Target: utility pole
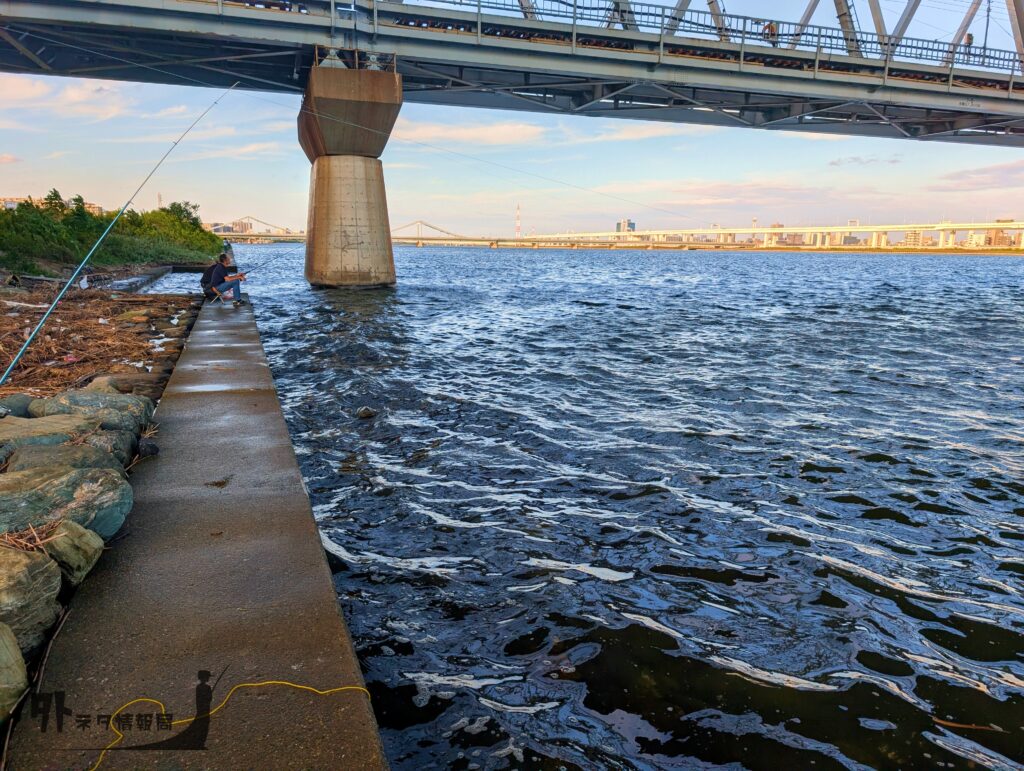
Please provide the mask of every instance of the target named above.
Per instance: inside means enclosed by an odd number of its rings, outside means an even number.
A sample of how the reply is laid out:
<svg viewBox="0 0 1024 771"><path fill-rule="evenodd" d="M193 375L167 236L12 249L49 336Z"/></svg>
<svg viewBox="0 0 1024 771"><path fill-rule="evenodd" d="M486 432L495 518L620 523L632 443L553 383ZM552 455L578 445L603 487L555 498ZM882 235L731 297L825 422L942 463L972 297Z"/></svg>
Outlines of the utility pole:
<svg viewBox="0 0 1024 771"><path fill-rule="evenodd" d="M521 215L520 206L517 202L515 216L515 240L521 240Z"/></svg>
<svg viewBox="0 0 1024 771"><path fill-rule="evenodd" d="M991 15L991 0L988 0L986 10L986 19L983 47L987 59L987 54L989 31Z"/></svg>

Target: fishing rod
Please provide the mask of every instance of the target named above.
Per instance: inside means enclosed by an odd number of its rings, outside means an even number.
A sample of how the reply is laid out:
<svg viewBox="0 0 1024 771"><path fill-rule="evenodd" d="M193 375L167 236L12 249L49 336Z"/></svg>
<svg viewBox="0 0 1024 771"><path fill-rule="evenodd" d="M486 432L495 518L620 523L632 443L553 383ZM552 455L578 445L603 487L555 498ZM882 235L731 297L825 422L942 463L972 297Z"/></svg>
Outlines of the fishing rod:
<svg viewBox="0 0 1024 771"><path fill-rule="evenodd" d="M172 152L192 130L220 101L226 95L239 85L240 81L236 81L233 85L218 96L188 127L172 144L146 176L120 209L88 252L54 299L20 349L0 377L0 386L5 383L57 306L85 268L91 258L112 230L129 206L133 203L135 198Z"/></svg>
<svg viewBox="0 0 1024 771"><path fill-rule="evenodd" d="M271 256L259 263L254 267L248 270L238 271L246 276L263 268L271 262L293 253L301 249L304 249L306 245L304 243L299 246L293 248L285 252L274 255Z"/></svg>
<svg viewBox="0 0 1024 771"><path fill-rule="evenodd" d="M306 247L304 243L301 245L280 254L273 255L259 263L253 269L242 271L238 271L234 274L228 274L229 278L226 280L232 280L229 276L241 274L245 275L247 279L250 274L263 268L271 262L275 260L288 255ZM224 303L223 295L215 292L217 294L216 298L212 300L213 303L220 302ZM238 267L237 263L232 267Z"/></svg>

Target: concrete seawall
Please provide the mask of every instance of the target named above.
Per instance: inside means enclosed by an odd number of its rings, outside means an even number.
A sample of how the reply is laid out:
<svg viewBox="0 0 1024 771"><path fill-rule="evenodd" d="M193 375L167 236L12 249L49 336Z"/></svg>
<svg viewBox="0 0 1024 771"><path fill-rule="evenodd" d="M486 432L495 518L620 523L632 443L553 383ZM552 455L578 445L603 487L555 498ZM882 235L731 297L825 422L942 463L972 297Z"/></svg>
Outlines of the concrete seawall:
<svg viewBox="0 0 1024 771"><path fill-rule="evenodd" d="M115 768L386 768L373 713L338 605L318 534L251 310L206 304L156 410L161 456L143 463L132 478L137 498L123 537L109 549L74 598L67 621L54 642L36 698L39 714L47 697L48 726L26 706L12 736L10 768ZM125 737L101 758L101 751L119 737L106 723L115 714L114 725ZM219 705L230 694L228 702L211 719L187 720ZM178 722L158 718L160 709L157 699ZM293 686L305 686L322 691L346 687L325 696ZM58 703L63 709L63 730L57 731ZM290 682L237 688L241 683ZM176 743L140 748L175 737Z"/></svg>

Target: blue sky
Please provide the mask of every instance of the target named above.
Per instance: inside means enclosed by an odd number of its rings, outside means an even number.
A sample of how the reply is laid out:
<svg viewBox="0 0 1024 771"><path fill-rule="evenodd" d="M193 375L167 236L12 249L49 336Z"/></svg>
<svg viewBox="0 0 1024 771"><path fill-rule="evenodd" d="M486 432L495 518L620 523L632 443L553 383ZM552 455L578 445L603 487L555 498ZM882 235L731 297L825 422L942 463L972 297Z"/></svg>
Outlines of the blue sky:
<svg viewBox="0 0 1024 771"><path fill-rule="evenodd" d="M384 157L392 226L421 218L458 233L511 235L516 204L521 205L524 231L604 230L628 215L643 229L775 221L796 225L847 221L882 222L1024 216L1017 206L1024 183L1024 156L1014 149L869 139L851 139L738 129L717 129L646 122L406 105ZM0 195L43 195L51 186L112 208L119 206L177 135L218 95L214 90L100 81L0 75ZM186 199L199 203L204 220L228 220L247 215L298 229L305 224L309 165L295 138L297 97L236 92L227 96L180 146L137 199L139 208L154 208L159 191L165 202ZM925 0L909 35L948 41L969 0ZM993 0L990 46L1012 48L1004 1ZM756 14L761 2L725 0L728 12ZM779 2L773 16L797 19L803 2ZM881 0L891 30L903 6L899 0ZM831 24L832 0L822 0L815 22ZM862 28L871 25L867 2L858 2ZM979 44L985 27L983 12L973 27Z"/></svg>

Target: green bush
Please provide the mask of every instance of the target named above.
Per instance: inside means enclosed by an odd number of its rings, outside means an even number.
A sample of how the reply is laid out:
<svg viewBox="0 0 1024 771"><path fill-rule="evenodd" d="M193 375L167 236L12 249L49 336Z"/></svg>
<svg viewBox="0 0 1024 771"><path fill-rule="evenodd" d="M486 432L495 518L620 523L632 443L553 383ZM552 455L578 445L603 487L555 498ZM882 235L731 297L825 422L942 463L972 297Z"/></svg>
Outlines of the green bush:
<svg viewBox="0 0 1024 771"><path fill-rule="evenodd" d="M72 265L80 261L109 225L116 213L94 215L86 211L83 199L78 195L67 204L57 190L52 190L42 201L21 204L14 210L0 210L0 268L22 273L39 273L38 261ZM91 260L93 264L108 266L130 264L207 261L222 248L221 237L202 229L197 205L187 202L174 202L165 208L146 212L126 211Z"/></svg>

